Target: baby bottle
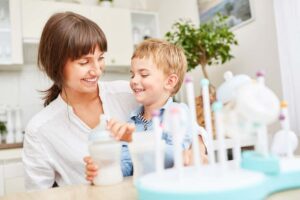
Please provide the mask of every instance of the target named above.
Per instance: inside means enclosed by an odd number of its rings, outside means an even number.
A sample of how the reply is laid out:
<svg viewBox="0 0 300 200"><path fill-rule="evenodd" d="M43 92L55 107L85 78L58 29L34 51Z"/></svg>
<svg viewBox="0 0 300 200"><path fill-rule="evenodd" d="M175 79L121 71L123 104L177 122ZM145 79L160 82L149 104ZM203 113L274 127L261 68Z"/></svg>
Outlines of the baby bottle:
<svg viewBox="0 0 300 200"><path fill-rule="evenodd" d="M93 181L95 185L112 185L121 182L123 179L120 163L121 157L121 143L112 138L109 133L106 129L106 118L103 114L100 117L100 125L97 126L89 136L89 149L90 155L99 168L98 174Z"/></svg>

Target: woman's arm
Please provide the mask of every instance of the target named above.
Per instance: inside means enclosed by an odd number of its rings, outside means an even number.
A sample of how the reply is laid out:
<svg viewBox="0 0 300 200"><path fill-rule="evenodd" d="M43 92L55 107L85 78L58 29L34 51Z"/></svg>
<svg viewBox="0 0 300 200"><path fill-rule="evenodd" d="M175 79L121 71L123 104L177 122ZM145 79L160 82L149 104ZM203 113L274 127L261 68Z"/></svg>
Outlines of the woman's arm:
<svg viewBox="0 0 300 200"><path fill-rule="evenodd" d="M26 132L24 140L24 145L22 155L22 159L24 167L25 173L25 184L26 190L34 190L46 188L50 188L53 186L55 179L55 173L49 162L48 156L43 146L37 136L30 128L27 128L25 132Z"/></svg>
<svg viewBox="0 0 300 200"><path fill-rule="evenodd" d="M194 120L189 119L189 124L187 129L187 133L185 134L184 139L183 146L186 147L190 147L188 148L184 148L183 156L183 160L185 165L191 165L194 163L193 158L192 144L193 134L197 134L198 135L199 149L200 160L203 164L207 164L208 163L207 150L207 134L206 130L202 127L198 125L197 121L192 121ZM181 106L186 110L187 114L187 116L191 116L192 113L190 111L187 105L181 103Z"/></svg>
<svg viewBox="0 0 300 200"><path fill-rule="evenodd" d="M199 133L198 139L199 143L200 159L203 165L204 164L208 164L208 157L206 153L206 147L203 140L202 136ZM183 151L183 161L185 166L188 166L193 165L194 161L193 160L193 152L192 145L190 148Z"/></svg>
<svg viewBox="0 0 300 200"><path fill-rule="evenodd" d="M86 156L88 157L84 157L85 166L85 170L86 180L91 181L89 182L93 182L93 179L97 176L98 172L98 166L95 164L90 156Z"/></svg>

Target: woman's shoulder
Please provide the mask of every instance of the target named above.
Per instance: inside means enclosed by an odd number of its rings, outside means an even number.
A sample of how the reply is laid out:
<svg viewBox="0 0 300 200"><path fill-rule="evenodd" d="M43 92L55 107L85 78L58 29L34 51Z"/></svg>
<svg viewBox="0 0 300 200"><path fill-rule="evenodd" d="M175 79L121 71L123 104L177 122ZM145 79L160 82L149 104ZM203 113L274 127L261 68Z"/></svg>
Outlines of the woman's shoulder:
<svg viewBox="0 0 300 200"><path fill-rule="evenodd" d="M99 83L99 87L101 92L110 93L132 93L131 89L130 88L129 81L123 80L118 80L116 81L102 81Z"/></svg>
<svg viewBox="0 0 300 200"><path fill-rule="evenodd" d="M54 101L49 104L49 105L43 108L30 119L26 127L25 131L26 133L31 132L29 133L37 132L38 129L42 126L46 124L47 124L48 121L53 119L57 119L58 112L59 113L60 113L63 107L63 105L61 105L61 103L59 99L55 99Z"/></svg>

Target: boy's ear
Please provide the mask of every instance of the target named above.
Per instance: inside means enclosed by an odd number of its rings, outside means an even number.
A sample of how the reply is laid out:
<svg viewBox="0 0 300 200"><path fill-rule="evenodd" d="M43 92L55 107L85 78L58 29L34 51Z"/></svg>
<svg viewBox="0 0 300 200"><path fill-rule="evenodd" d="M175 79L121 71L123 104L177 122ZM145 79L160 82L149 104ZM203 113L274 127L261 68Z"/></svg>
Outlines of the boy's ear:
<svg viewBox="0 0 300 200"><path fill-rule="evenodd" d="M165 82L165 87L167 90L172 91L176 85L178 81L178 76L176 74L172 74L168 76Z"/></svg>

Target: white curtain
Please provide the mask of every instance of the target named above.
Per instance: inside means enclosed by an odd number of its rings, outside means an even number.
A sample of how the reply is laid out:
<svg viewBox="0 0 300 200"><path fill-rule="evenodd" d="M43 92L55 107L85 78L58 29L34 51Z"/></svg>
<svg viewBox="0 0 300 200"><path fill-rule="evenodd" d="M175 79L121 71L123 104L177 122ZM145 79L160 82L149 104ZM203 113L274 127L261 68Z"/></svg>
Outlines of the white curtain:
<svg viewBox="0 0 300 200"><path fill-rule="evenodd" d="M300 0L274 0L274 5L275 21L277 32L280 65L282 82L283 94L284 99L288 102L289 106L289 114L290 122L292 130L296 132L296 134L300 135Z"/></svg>

